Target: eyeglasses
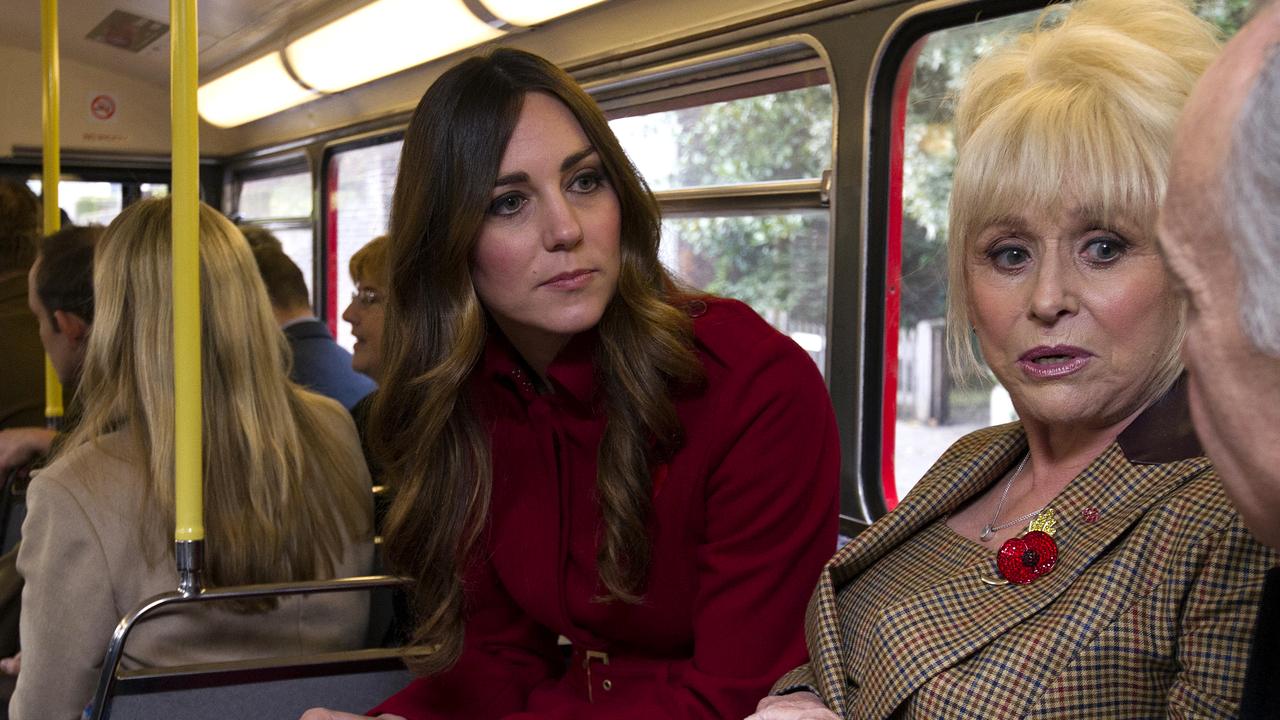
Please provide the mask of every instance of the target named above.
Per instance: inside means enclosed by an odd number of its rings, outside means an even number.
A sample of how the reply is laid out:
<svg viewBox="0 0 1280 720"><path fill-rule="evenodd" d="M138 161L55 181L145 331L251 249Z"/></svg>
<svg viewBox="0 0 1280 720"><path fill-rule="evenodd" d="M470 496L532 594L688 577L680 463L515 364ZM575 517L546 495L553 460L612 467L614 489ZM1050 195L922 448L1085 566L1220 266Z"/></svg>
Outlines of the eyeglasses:
<svg viewBox="0 0 1280 720"><path fill-rule="evenodd" d="M364 288L353 291L351 295L351 301L365 307L367 307L379 304L383 301L383 297L381 293L371 288Z"/></svg>

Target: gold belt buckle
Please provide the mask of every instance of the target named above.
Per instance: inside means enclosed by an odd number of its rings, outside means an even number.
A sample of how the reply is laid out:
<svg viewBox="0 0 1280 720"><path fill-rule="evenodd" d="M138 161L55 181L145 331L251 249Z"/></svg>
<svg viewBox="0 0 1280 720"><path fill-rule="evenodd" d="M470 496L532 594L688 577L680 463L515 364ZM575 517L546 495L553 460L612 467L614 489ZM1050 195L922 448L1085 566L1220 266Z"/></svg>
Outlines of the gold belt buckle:
<svg viewBox="0 0 1280 720"><path fill-rule="evenodd" d="M593 661L598 661L605 665L609 665L609 657L607 652L588 650L584 652L583 666L586 672L586 676L588 689L588 698L589 702L594 703L593 694L593 683L591 673L591 666Z"/></svg>

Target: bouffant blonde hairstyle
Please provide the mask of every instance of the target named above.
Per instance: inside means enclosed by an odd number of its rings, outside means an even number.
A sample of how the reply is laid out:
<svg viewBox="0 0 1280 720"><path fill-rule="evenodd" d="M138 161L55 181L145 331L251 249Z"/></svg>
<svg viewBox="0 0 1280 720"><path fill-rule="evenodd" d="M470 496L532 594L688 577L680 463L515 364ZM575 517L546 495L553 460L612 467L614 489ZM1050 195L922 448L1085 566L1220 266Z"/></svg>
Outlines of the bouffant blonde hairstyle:
<svg viewBox="0 0 1280 720"><path fill-rule="evenodd" d="M975 64L957 102L955 135L957 154L950 208L949 253L948 341L953 368L960 376L972 376L979 368L968 334L970 325L966 256L981 230L1024 211L1059 213L1066 202L1078 205L1107 224L1122 220L1153 239L1158 207L1164 192L1175 123L1196 81L1219 52L1219 33L1213 26L1195 16L1183 0L1081 0L1073 5L1047 8L1034 28ZM1181 371L1178 355L1180 327L1154 384L1161 394Z"/></svg>

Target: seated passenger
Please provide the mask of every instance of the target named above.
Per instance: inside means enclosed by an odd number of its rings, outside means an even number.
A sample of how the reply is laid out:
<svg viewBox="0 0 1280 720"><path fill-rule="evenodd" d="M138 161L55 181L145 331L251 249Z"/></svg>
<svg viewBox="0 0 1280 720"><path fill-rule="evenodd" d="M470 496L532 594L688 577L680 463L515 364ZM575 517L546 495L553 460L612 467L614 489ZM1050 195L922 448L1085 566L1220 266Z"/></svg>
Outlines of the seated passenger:
<svg viewBox="0 0 1280 720"><path fill-rule="evenodd" d="M11 428L0 433L0 477L18 468L28 472L48 456L61 432L62 437L74 422L75 408L74 393L78 383L93 316L92 276L94 247L103 230L101 226L69 226L42 240L28 277L28 306L38 321L40 340L62 387L68 416L58 430L43 426ZM16 676L20 663L18 630L21 583L12 564L18 547L11 547L0 559L0 603L5 607L0 619L0 672ZM20 541L19 524L24 511L7 506L11 498L4 498L5 545L13 536ZM20 483L9 491L19 498L25 491L25 484ZM12 687L0 691L3 701L7 703Z"/></svg>
<svg viewBox="0 0 1280 720"><path fill-rule="evenodd" d="M14 720L72 720L79 717L96 686L106 644L118 620L148 597L178 588L171 541L174 529L174 461L170 201L166 198L132 204L109 226L98 246L94 276L95 318L80 379L80 422L28 489L28 513L17 567L25 579L21 621L22 665L9 713ZM214 210L200 206L200 234L205 523L207 534L205 578L214 586L357 575L368 572L372 558L369 482L350 417L336 402L293 386L286 378L287 346L273 319L248 246L233 225ZM368 602L362 595L342 594L182 608L141 624L127 648L126 666L182 664L356 647L364 639Z"/></svg>
<svg viewBox="0 0 1280 720"><path fill-rule="evenodd" d="M44 421L44 360L39 338L37 321L27 306L27 275L35 255L40 225L40 204L38 199L24 183L0 178L0 336L3 340L3 349L0 353L0 434L9 428L42 425Z"/></svg>
<svg viewBox="0 0 1280 720"><path fill-rule="evenodd" d="M352 370L352 355L336 343L328 327L313 314L304 278L300 269L281 249L259 244L253 248L253 255L265 285L275 318L289 342L293 357L290 372L291 379L309 389L337 400L348 410L374 390L375 384L369 377Z"/></svg>
<svg viewBox="0 0 1280 720"><path fill-rule="evenodd" d="M1274 428L1280 427L1280 204L1280 38L1280 4L1272 3L1260 11L1232 40L1198 84L1180 120L1167 193L1160 220L1160 238L1169 266L1196 312L1189 316L1183 354L1193 381L1190 388L1195 426L1227 492L1255 537L1280 551L1280 449ZM1280 711L1280 565L1268 571L1240 713L1242 720L1275 720Z"/></svg>
<svg viewBox="0 0 1280 720"><path fill-rule="evenodd" d="M252 250L263 248L278 250L283 252L283 246L281 242L272 232L261 226L249 223L238 223L237 226Z"/></svg>
<svg viewBox="0 0 1280 720"><path fill-rule="evenodd" d="M384 320L384 303L387 286L387 236L379 236L360 248L349 260L349 271L356 288L352 295L351 301L341 317L352 325L352 333L356 340L352 357L352 368L379 381L382 374L382 339Z"/></svg>
<svg viewBox="0 0 1280 720"><path fill-rule="evenodd" d="M416 579L414 643L438 648L416 667L424 675L377 710L412 718L730 718L743 716L778 673L804 659L801 624L809 587L836 542L838 443L832 408L820 373L804 351L740 303L680 290L658 260L659 220L655 200L628 160L598 107L568 75L541 58L505 48L452 67L426 91L407 130L390 225L383 387L374 406L374 433L396 496L388 521L385 546L391 567ZM559 635L573 643L568 660L556 643Z"/></svg>
<svg viewBox="0 0 1280 720"><path fill-rule="evenodd" d="M356 341L351 364L355 370L379 381L382 374L382 337L385 314L383 306L387 284L386 254L387 236L379 236L360 248L349 260L349 270L356 287L349 304L341 317L350 324ZM381 465L374 457L368 434L369 415L375 395L370 392L351 409L374 483L381 484ZM383 508L379 506L378 528L381 528L381 512Z"/></svg>
<svg viewBox="0 0 1280 720"><path fill-rule="evenodd" d="M951 447L895 510L850 542L827 565L808 611L809 663L782 677L753 719L918 718L1231 717L1238 706L1263 574L1277 557L1254 540L1234 511L1192 431L1179 355L1184 309L1159 256L1155 226L1176 118L1194 83L1218 51L1215 32L1178 0L1083 0L1066 9L1050 9L1039 27L976 64L958 102L957 161L951 205L949 328L953 354L972 365L971 331L995 377L1007 388L1021 421L974 432Z"/></svg>
<svg viewBox="0 0 1280 720"><path fill-rule="evenodd" d="M74 391L77 386L93 315L92 269L94 246L104 229L99 226L70 226L44 239L29 274L28 284L28 307L37 319L41 343L64 390L64 405L72 412ZM30 463L49 454L57 431L41 426L9 429L0 433L0 477L15 467Z"/></svg>

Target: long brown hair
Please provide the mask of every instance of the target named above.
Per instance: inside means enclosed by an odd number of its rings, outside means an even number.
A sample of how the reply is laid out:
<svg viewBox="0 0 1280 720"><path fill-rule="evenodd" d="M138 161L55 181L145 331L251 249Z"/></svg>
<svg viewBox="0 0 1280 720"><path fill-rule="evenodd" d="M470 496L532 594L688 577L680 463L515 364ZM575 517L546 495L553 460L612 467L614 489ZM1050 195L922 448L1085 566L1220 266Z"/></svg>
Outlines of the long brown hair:
<svg viewBox="0 0 1280 720"><path fill-rule="evenodd" d="M499 49L453 66L430 87L418 105L407 130L392 209L389 238L390 283L384 341L389 392L379 394L373 413L375 451L383 460L397 497L387 519L385 553L394 570L416 577L414 643L438 648L417 669L429 672L447 668L461 652L464 619L462 575L487 517L492 483L489 441L464 388L485 347L488 319L471 281L471 257L504 153L527 93L544 92L562 101L573 113L596 150L619 201L621 216L621 268L618 287L599 324L595 362L605 399L606 427L598 452L597 486L604 525L597 558L599 575L610 599L638 603L649 569L652 466L677 450L683 437L671 393L701 381L704 372L693 349L692 322L680 305L688 300L658 260L660 221L654 196L631 164L596 104L566 73L540 57L510 49Z"/></svg>
<svg viewBox="0 0 1280 720"><path fill-rule="evenodd" d="M244 238L229 220L202 203L199 216L204 490L208 575L213 585L234 585L331 577L344 552L343 539L356 540L372 535L371 500L359 455L334 425L331 403L290 383L287 376L288 346L272 315L264 286ZM83 418L59 451L64 453L116 431L126 432L145 490L146 511L140 524L141 556L154 566L171 552L174 523L174 387L172 355L160 349L171 347L173 327L171 202L168 198L139 201L114 219L96 246L94 262L94 318L77 395ZM247 602L235 607L240 610L264 610L274 602Z"/></svg>

